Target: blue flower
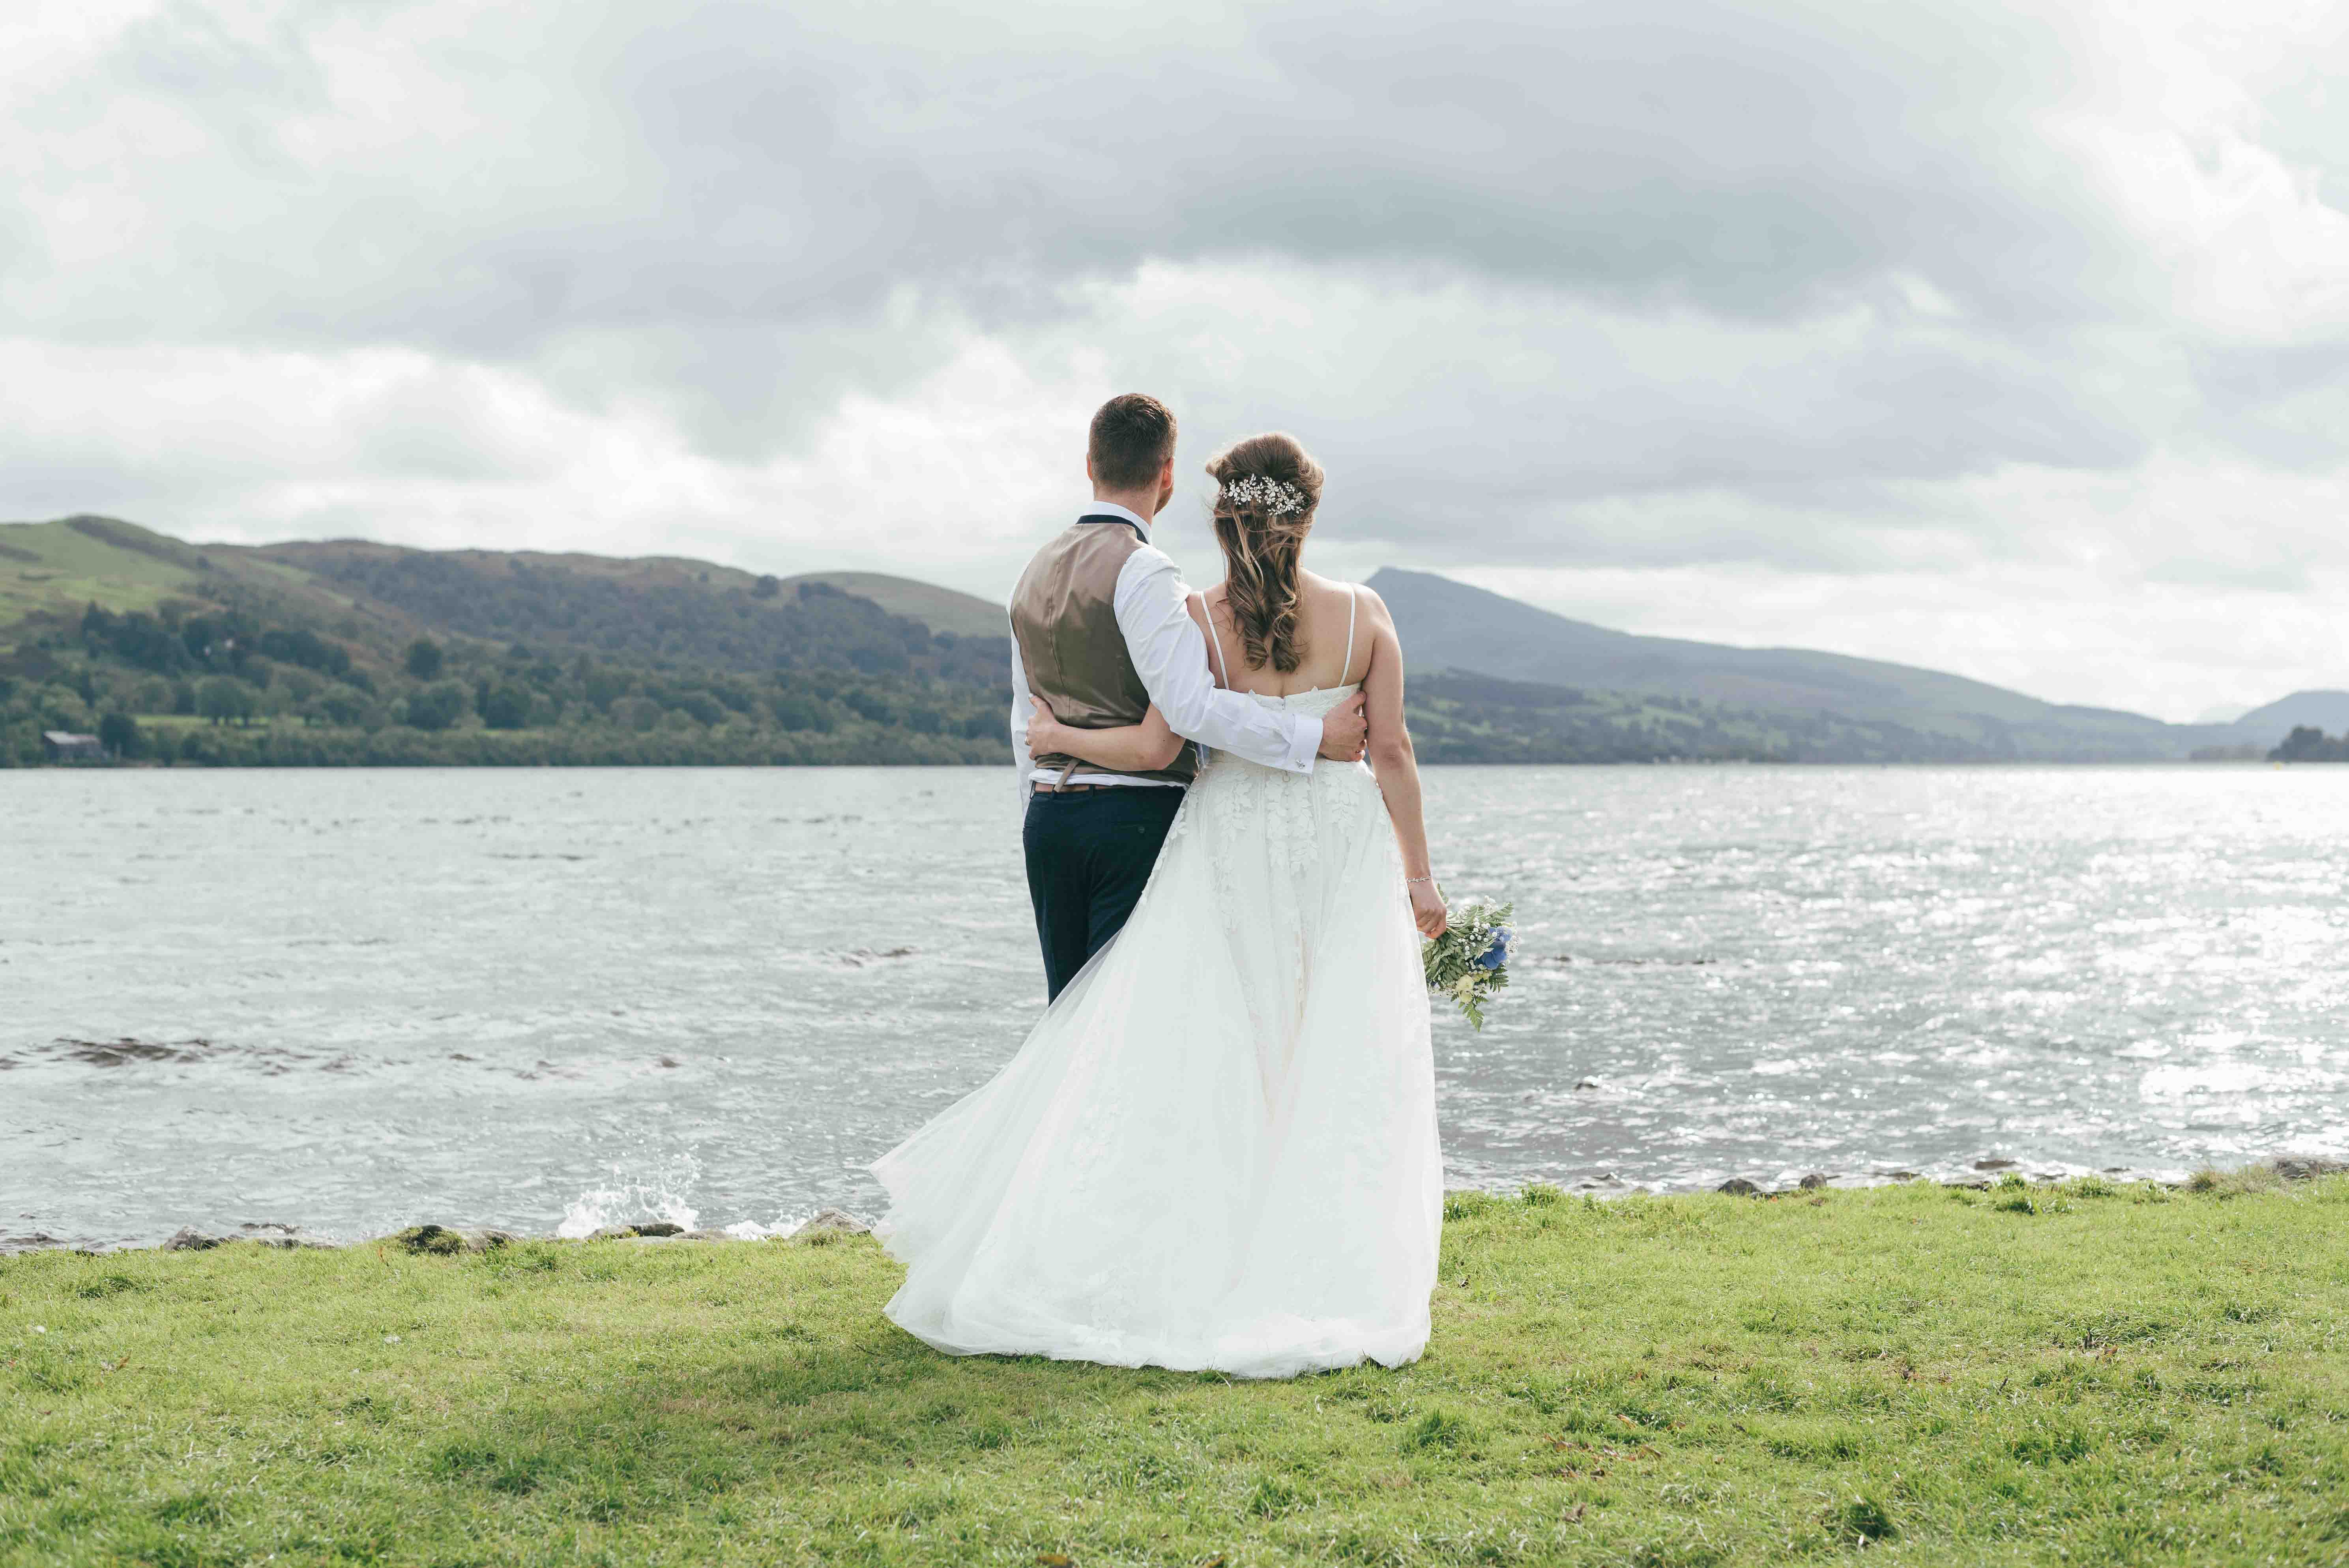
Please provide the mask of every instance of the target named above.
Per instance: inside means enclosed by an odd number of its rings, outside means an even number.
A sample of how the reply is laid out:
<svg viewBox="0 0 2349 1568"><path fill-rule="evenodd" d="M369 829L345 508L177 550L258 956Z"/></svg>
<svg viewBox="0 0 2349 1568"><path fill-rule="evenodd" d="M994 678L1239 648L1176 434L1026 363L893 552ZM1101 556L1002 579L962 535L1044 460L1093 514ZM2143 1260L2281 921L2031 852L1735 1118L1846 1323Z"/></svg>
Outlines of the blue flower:
<svg viewBox="0 0 2349 1568"><path fill-rule="evenodd" d="M1514 934L1512 928L1501 927L1495 930L1486 950L1475 961L1477 967L1489 971L1498 970L1506 963L1510 945Z"/></svg>

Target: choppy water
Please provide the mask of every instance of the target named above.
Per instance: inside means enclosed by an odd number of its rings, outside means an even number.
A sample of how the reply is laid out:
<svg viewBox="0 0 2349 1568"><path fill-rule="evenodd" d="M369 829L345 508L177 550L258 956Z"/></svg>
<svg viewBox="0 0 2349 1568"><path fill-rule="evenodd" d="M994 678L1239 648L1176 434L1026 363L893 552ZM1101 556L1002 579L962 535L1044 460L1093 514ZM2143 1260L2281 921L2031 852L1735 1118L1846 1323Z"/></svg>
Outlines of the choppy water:
<svg viewBox="0 0 2349 1568"><path fill-rule="evenodd" d="M0 772L0 1243L150 1242L177 1229L278 1222L353 1237L422 1218L548 1232L632 1217L771 1227L824 1203L874 1207L865 1162L1009 1057L1042 1001L1007 779L978 770ZM1746 1177L1970 1173L1977 1161L2164 1173L2280 1152L2349 1154L2349 768L2085 769L1452 769L1429 774L1437 862L1452 891L1515 895L1525 936L1515 985L1481 1037L1444 1016L1436 1039L1445 1145L1455 1183L1684 1187Z"/></svg>

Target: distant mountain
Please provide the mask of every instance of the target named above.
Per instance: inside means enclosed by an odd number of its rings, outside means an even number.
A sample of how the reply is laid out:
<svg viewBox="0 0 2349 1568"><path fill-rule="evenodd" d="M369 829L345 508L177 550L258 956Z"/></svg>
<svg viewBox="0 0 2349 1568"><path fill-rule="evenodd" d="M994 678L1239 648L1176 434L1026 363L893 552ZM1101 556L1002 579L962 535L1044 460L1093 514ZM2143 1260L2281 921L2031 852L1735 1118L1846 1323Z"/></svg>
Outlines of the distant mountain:
<svg viewBox="0 0 2349 1568"><path fill-rule="evenodd" d="M1958 743L1962 754L1977 758L2045 760L2125 760L2182 758L2193 748L2240 739L2232 726L2175 726L2144 716L2100 708L2057 705L1965 677L1881 661L1803 649L1744 647L1632 634L1568 618L1440 576L1387 568L1370 580L1392 610L1413 665L1546 685L1674 696L1759 712L1833 715L1852 720L1882 721Z"/></svg>
<svg viewBox="0 0 2349 1568"><path fill-rule="evenodd" d="M876 573L813 574L787 581L689 560L468 551L431 552L349 541L249 547L192 544L118 520L84 516L37 524L0 524L0 766L40 760L43 732L98 733L127 758L221 764L710 763L961 763L1009 759L1005 690L1009 637L1000 611L966 594Z"/></svg>
<svg viewBox="0 0 2349 1568"><path fill-rule="evenodd" d="M1981 748L1957 737L1913 728L1888 719L1857 719L1834 713L1743 708L1668 695L1629 693L1511 681L1451 670L1414 675L1409 686L1408 721L1418 756L1432 763L1586 763L1674 761L1834 763L1958 762L1982 759Z"/></svg>
<svg viewBox="0 0 2349 1568"><path fill-rule="evenodd" d="M355 541L201 547L118 520L82 516L41 524L0 524L0 764L39 760L43 730L134 727L146 757L218 763L528 763L973 762L1004 758L1008 629L1002 608L974 596L886 573L830 573L780 579L684 558L411 549ZM1444 762L2130 760L2273 747L2295 725L2349 732L2349 691L2302 692L2228 725L2171 726L2137 715L2061 705L1937 671L1801 649L1754 649L1630 634L1557 615L1435 575L1387 569L1371 580L1393 611L1416 669L1409 717L1423 758Z"/></svg>
<svg viewBox="0 0 2349 1568"><path fill-rule="evenodd" d="M267 546L196 545L116 519L79 516L42 523L0 523L0 647L27 616L77 614L90 603L116 612L151 610L169 598L202 601L255 595L272 598L287 613L349 623L340 634L364 643L471 623L494 637L504 584L518 574L533 579L539 594L574 599L576 613L592 620L591 602L636 603L667 595L678 604L742 602L772 609L798 603L802 583L833 589L936 634L979 641L1007 637L1003 609L980 598L911 579L863 572L816 573L779 579L687 558L474 551L432 552L355 541L297 542ZM382 599L347 591L373 579L397 590ZM455 600L438 603L426 581L443 583ZM431 612L419 615L398 602L431 603Z"/></svg>
<svg viewBox="0 0 2349 1568"><path fill-rule="evenodd" d="M331 584L435 627L491 642L577 650L632 660L668 661L745 673L830 667L872 674L921 674L969 684L999 682L1008 676L1008 630L970 639L942 632L812 575L784 582L704 562L662 558L639 560L483 551L437 552L347 541L268 545L250 552L262 561L299 569L315 583ZM905 580L854 573L903 602L949 605L967 597Z"/></svg>
<svg viewBox="0 0 2349 1568"><path fill-rule="evenodd" d="M2247 743L2271 748L2282 742L2292 728L2304 726L2315 727L2328 734L2349 733L2349 691L2314 690L2299 692L2245 714L2230 727Z"/></svg>

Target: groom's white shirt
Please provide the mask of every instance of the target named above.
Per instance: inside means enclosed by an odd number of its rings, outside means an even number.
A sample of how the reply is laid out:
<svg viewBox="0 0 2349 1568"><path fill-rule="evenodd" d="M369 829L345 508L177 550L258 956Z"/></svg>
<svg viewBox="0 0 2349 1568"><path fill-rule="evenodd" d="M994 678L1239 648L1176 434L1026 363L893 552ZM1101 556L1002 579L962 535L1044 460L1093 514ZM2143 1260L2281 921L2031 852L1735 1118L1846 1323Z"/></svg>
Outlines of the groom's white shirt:
<svg viewBox="0 0 2349 1568"><path fill-rule="evenodd" d="M1186 609L1189 591L1173 560L1149 542L1149 521L1117 504L1096 501L1086 506L1084 516L1115 516L1132 521L1144 541L1121 568L1113 597L1113 614L1137 674L1154 703L1177 735L1272 768L1297 773L1310 772L1320 743L1321 717L1264 707L1244 694L1216 688L1209 673L1206 638ZM1027 738L1034 706L1016 635L1011 640L1011 737L1022 797L1030 782L1058 781L1059 772L1034 767ZM1136 787L1183 787L1177 782L1080 770L1068 781Z"/></svg>

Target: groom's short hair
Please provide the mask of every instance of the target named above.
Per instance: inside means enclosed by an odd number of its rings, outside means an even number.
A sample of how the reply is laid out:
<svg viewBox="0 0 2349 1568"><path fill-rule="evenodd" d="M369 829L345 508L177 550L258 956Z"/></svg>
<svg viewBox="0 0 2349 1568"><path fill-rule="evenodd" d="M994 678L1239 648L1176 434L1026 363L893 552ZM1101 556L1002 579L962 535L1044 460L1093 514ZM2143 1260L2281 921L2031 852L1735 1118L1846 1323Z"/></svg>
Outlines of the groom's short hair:
<svg viewBox="0 0 2349 1568"><path fill-rule="evenodd" d="M1123 394L1109 400L1095 413L1090 427L1088 454L1095 484L1112 490L1135 490L1152 484L1173 456L1176 442L1176 422L1171 411L1159 400L1143 394Z"/></svg>

